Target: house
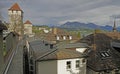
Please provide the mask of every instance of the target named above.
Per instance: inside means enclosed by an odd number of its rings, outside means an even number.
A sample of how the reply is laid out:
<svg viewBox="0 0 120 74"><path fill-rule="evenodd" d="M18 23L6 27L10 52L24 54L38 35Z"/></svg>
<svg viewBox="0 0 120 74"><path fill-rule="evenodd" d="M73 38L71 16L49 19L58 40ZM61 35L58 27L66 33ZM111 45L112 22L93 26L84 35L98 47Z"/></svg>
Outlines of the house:
<svg viewBox="0 0 120 74"><path fill-rule="evenodd" d="M65 41L73 43L78 41L80 38L73 34L70 34L70 33L58 28L53 28L51 32L42 34L41 33L40 37L42 40L46 40L47 41L55 44L59 42L64 42L62 41L66 42Z"/></svg>
<svg viewBox="0 0 120 74"><path fill-rule="evenodd" d="M1 20L0 22L0 65L1 63L0 68L0 74L3 74L4 63L4 59L3 52L4 54L3 47L3 30L7 30L7 28L2 22Z"/></svg>
<svg viewBox="0 0 120 74"><path fill-rule="evenodd" d="M66 49L58 49L54 50L51 50L45 53L44 52L42 56L38 56L38 58L36 55L36 74L78 74L83 73L81 74L86 74L86 61L83 55L78 52Z"/></svg>
<svg viewBox="0 0 120 74"><path fill-rule="evenodd" d="M36 40L38 41L33 41L29 43L30 48L29 49L33 51L34 65L32 69L34 69L33 73L35 71L36 74L80 74L78 73L86 74L86 55L83 54L77 51L73 51L73 50L67 48L67 50L63 45L63 49L60 45L60 47L57 47L57 45L52 44L48 42L40 40ZM51 67L53 68L50 68Z"/></svg>
<svg viewBox="0 0 120 74"><path fill-rule="evenodd" d="M94 34L88 35L88 36L82 39L81 38L81 42L85 42L89 45L90 49L90 51L86 54L90 57L87 58L87 74L114 74L119 73L120 69L120 58L119 60L120 56L120 53L114 49L111 45L111 42L115 40L113 38L109 36L104 33L96 33Z"/></svg>
<svg viewBox="0 0 120 74"><path fill-rule="evenodd" d="M24 34L28 35L29 37L33 34L32 31L32 24L28 19L24 24Z"/></svg>

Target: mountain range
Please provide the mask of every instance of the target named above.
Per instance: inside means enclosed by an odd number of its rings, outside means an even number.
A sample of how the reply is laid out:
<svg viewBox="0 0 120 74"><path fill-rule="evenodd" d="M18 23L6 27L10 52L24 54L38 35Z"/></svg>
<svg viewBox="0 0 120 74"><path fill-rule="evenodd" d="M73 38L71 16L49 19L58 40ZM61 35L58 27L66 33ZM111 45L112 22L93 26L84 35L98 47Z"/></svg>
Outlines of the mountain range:
<svg viewBox="0 0 120 74"><path fill-rule="evenodd" d="M74 22L67 22L59 26L59 28L72 29L73 30L86 29L97 29L109 31L112 31L113 27L114 26L107 25L103 26L97 25L93 23L89 23L85 24L87 23ZM117 30L120 31L120 27L117 27Z"/></svg>

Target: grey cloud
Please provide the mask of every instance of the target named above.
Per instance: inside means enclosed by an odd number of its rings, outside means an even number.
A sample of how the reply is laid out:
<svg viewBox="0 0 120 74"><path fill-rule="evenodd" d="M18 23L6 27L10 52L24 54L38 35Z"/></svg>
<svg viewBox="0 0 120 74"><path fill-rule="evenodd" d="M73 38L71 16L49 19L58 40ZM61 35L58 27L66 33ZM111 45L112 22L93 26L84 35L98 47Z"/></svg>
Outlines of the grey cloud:
<svg viewBox="0 0 120 74"><path fill-rule="evenodd" d="M120 6L119 5L120 1L118 0L17 0L24 12L24 19L27 20L28 19L32 20L32 23L39 24L59 24L57 23L69 20L77 20L81 22L90 22L90 21L94 23L95 21L95 23L99 23L99 25L101 21L102 24L107 21L107 23L109 19L108 19L112 14L112 18L114 14L116 14L120 13L119 8ZM10 3L6 2L6 7L10 8L9 7L10 5L16 1L14 0ZM98 20L99 19L101 20Z"/></svg>
<svg viewBox="0 0 120 74"><path fill-rule="evenodd" d="M120 19L120 14L116 14L118 15L114 15L110 16L111 18L116 19Z"/></svg>

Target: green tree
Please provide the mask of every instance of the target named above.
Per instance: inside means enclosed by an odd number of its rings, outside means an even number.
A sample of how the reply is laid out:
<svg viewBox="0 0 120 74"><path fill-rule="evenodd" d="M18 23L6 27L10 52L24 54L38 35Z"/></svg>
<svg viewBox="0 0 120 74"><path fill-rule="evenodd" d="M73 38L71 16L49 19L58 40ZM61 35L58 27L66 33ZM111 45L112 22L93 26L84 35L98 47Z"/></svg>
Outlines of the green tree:
<svg viewBox="0 0 120 74"><path fill-rule="evenodd" d="M81 35L79 31L77 35L80 39L81 37Z"/></svg>

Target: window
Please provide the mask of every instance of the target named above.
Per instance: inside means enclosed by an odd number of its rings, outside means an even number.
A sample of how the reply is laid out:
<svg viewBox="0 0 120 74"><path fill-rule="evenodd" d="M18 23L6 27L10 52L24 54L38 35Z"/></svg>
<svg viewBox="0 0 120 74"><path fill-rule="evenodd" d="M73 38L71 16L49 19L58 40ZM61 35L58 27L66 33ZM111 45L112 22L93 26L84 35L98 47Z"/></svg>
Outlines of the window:
<svg viewBox="0 0 120 74"><path fill-rule="evenodd" d="M53 44L50 44L50 49L53 49Z"/></svg>
<svg viewBox="0 0 120 74"><path fill-rule="evenodd" d="M30 59L30 64L34 65L33 64L33 60L31 59Z"/></svg>
<svg viewBox="0 0 120 74"><path fill-rule="evenodd" d="M57 36L57 40L60 40L59 36Z"/></svg>
<svg viewBox="0 0 120 74"><path fill-rule="evenodd" d="M67 61L66 63L66 67L67 69L71 69L71 61Z"/></svg>
<svg viewBox="0 0 120 74"><path fill-rule="evenodd" d="M72 40L72 36L69 36L69 39Z"/></svg>
<svg viewBox="0 0 120 74"><path fill-rule="evenodd" d="M33 70L33 66L30 66L30 70Z"/></svg>
<svg viewBox="0 0 120 74"><path fill-rule="evenodd" d="M100 55L105 58L106 57L110 57L110 54L107 52L101 52Z"/></svg>
<svg viewBox="0 0 120 74"><path fill-rule="evenodd" d="M80 60L76 60L76 69L79 69L80 65Z"/></svg>

